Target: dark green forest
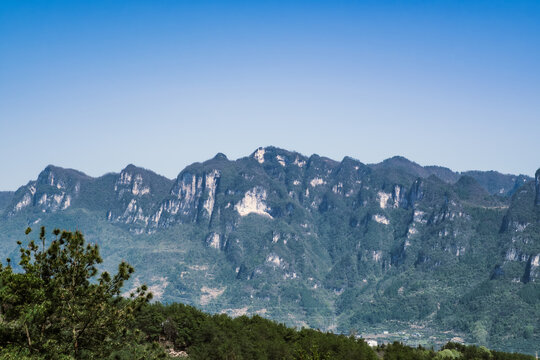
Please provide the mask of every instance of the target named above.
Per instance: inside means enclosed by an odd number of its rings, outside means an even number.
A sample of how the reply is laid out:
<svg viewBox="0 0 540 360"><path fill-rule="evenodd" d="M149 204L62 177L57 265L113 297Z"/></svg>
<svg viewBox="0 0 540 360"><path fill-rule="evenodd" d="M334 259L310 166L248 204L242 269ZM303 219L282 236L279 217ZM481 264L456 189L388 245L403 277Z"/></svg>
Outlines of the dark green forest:
<svg viewBox="0 0 540 360"><path fill-rule="evenodd" d="M124 261L120 262L117 273L113 275L99 269L102 259L97 245L87 243L80 232L54 230L50 241L43 226L37 240L18 241L20 257L16 264L10 259L0 266L0 359L160 359L186 357L193 359L429 359L532 359L532 356L491 351L486 348L449 343L439 350L409 347L397 342L372 348L361 338L302 328L292 328L257 316L232 318L224 314L207 314L193 307L176 303L169 304L151 303L152 295L143 284L126 296L122 291L123 286L136 270ZM26 233L31 238L31 229L27 228Z"/></svg>
<svg viewBox="0 0 540 360"><path fill-rule="evenodd" d="M209 314L224 313L233 316L258 314L293 328L307 327L344 334L356 334L388 343L401 340L408 345L439 349L449 341L472 343L501 351L534 354L540 341L540 179L494 172L456 172L440 167L424 167L398 156L376 164L364 164L347 156L340 162L316 155L307 156L274 147L265 147L244 158L229 160L222 154L184 168L173 181L151 171L131 165L121 171L94 178L76 170L47 166L37 178L15 192L0 194L0 258L18 259L17 242L26 226L80 230L91 243L100 245L103 261L98 270L116 274L117 265L125 260L138 271L125 282L124 289L136 288L136 284L147 284L157 302L188 304ZM16 272L21 270L17 261L12 261Z"/></svg>

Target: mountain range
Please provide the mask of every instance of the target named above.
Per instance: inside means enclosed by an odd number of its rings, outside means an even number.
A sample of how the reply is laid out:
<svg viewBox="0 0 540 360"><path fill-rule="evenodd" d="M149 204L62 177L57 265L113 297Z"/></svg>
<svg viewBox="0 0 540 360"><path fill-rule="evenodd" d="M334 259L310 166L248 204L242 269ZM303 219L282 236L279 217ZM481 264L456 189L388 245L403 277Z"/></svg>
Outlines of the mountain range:
<svg viewBox="0 0 540 360"><path fill-rule="evenodd" d="M289 324L418 344L435 346L450 340L476 343L503 350L533 353L540 346L540 169L534 177L479 171L456 172L440 166L421 166L402 157L394 157L377 164L366 164L346 156L341 162L316 155L309 156L269 146L234 161L220 153L210 160L185 167L174 180L130 164L119 173L111 173L95 178L76 170L47 166L39 176L14 192L0 192L0 256L17 258L17 240L23 240L26 227L81 229L87 240L100 244L105 269L111 269L123 258L136 267L136 276L130 287L146 282L160 302L181 301L211 312L223 312L233 315L257 314Z"/></svg>

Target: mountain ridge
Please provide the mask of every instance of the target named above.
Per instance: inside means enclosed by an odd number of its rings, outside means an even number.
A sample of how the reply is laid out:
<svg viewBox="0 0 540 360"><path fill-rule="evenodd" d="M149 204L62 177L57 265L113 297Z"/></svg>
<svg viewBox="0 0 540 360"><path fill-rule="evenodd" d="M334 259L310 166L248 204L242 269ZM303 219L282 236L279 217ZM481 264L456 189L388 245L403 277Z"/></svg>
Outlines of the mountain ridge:
<svg viewBox="0 0 540 360"><path fill-rule="evenodd" d="M456 173L441 167L423 167L402 157L395 157L379 164L365 164L348 156L338 161L314 154L308 157L296 152L273 147L257 149L247 156L232 161L220 153L208 160L191 164L170 179L130 164L121 171L93 178L78 172L49 166L34 180L18 189L0 219L0 255L11 256L17 249L11 245L26 226L79 228L111 254L104 262L105 267L119 259L129 259L141 273L138 281L147 281L160 301L183 301L211 312L225 312L232 315L261 314L291 325L317 327L338 332L359 331L386 326L405 332L413 324L421 324L438 334L435 341L443 341L445 331L480 344L498 344L499 348L527 349L539 341L540 329L533 316L523 320L525 314L540 314L539 303L535 296L540 293L540 239L539 172L532 178L488 172ZM510 323L527 325L527 332L517 329L511 340L503 336ZM492 310L503 311L511 303L519 308L498 318L492 315Z"/></svg>
<svg viewBox="0 0 540 360"><path fill-rule="evenodd" d="M454 183L462 176L467 175L473 177L487 190L491 193L495 193L497 190L500 194L511 195L508 191L515 190L515 187L533 179L527 175L521 174L517 175L501 173L494 170L483 171L475 170L469 170L460 172L456 172L448 168L437 165L429 165L423 166L400 155L397 155L384 160L379 163L365 164L370 168L375 169L387 167L395 168L399 168L419 177L426 178L433 174L445 182ZM74 169L61 167L50 164L45 167L38 175L37 181L39 181L41 176L45 176L53 170L62 173L71 173L72 176L95 180L119 173L109 172L101 176L93 177ZM309 157L295 151L291 151L272 146L260 147L249 155L232 161L236 161L257 156L259 150L265 150L275 151L291 155L299 155L305 162L312 157L320 157L318 154L311 154ZM495 181L493 177L497 177L507 184L503 186L504 192L499 189L494 190L485 183ZM137 166L133 164L128 164L122 171L137 169L140 171L150 172L165 179L169 179L148 169ZM322 157L326 161L336 163L341 163L349 159L361 163L361 161L349 156L345 156L341 162L326 157ZM208 162L215 160L229 160L225 154L221 153L217 153L213 158L205 161ZM15 193L21 187L14 191L0 191L0 193ZM201 163L195 162L185 167L185 169ZM483 177L489 178L483 181L478 180ZM520 180L516 182L516 177Z"/></svg>

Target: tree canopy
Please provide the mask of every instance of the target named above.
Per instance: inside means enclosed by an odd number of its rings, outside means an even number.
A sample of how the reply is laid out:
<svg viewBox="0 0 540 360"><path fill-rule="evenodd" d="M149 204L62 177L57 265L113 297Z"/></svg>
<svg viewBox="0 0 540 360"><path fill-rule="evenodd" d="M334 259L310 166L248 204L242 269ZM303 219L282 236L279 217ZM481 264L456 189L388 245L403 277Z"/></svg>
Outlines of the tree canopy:
<svg viewBox="0 0 540 360"><path fill-rule="evenodd" d="M54 230L52 242L47 239L45 228L41 227L38 240L27 239L19 244L20 261L14 266L9 258L6 265L0 264L0 360L35 360L110 359L118 360L170 358L189 355L189 359L290 359L315 360L346 359L375 360L381 357L387 360L397 359L532 360L532 356L497 352L480 347L449 343L440 351L420 347L414 348L398 343L381 345L373 349L361 338L308 329L295 329L257 316L232 318L224 314L206 314L188 305L149 303L152 296L145 285L135 289L128 298L121 297L122 287L134 272L134 268L122 260L115 275L98 271L102 261L97 244L87 244L80 232ZM26 234L31 237L31 229L27 229Z"/></svg>
<svg viewBox="0 0 540 360"><path fill-rule="evenodd" d="M0 265L0 345L4 346L13 345L26 348L30 354L35 353L42 354L51 359L69 356L76 359L80 358L105 357L121 345L127 336L132 336L127 325L141 305L150 300L152 296L144 285L136 289L131 295L132 301L126 301L120 296L122 287L134 271L133 267L123 261L118 266L118 272L114 275L104 272L99 273L98 266L102 261L98 246L94 244L87 244L82 234L78 231L73 232L56 229L53 232L54 239L49 242L43 226L39 235L39 241L29 240L25 242L18 241L20 256L20 272L14 270L9 258L6 266ZM32 229L28 228L25 234L30 235Z"/></svg>

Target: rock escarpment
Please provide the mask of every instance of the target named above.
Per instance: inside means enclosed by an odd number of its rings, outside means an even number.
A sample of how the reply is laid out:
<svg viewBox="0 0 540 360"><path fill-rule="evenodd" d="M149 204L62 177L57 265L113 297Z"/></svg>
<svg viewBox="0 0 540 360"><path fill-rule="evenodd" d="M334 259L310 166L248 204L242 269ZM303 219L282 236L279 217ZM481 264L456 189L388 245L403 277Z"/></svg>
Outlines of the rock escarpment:
<svg viewBox="0 0 540 360"><path fill-rule="evenodd" d="M80 226L92 229L95 241L101 241L113 255L133 262L144 281L159 283L161 301L182 301L209 309L233 314L260 313L294 325L306 325L347 331L365 324L393 320L396 313L402 321L446 319L456 313L469 311L469 295L499 286L512 289L513 302L520 297L519 286L535 286L540 278L540 252L538 210L540 199L540 170L534 178L489 172L469 172L462 174L440 167L423 167L398 156L379 164L369 165L349 157L337 161L317 155L308 156L274 147L264 147L238 160L230 160L222 153L205 162L188 165L173 181L131 164L120 172L93 178L73 170L48 167L34 180L7 197L9 203L0 220L5 231L0 233L0 242L12 238L11 230L38 223L45 224L61 221L68 226ZM336 323L321 323L321 319L337 318ZM446 283L459 284L450 291L444 287ZM481 304L505 304L491 299ZM521 304L519 309L536 310ZM495 329L499 320L492 319Z"/></svg>
<svg viewBox="0 0 540 360"><path fill-rule="evenodd" d="M68 209L79 196L82 185L92 180L92 178L79 171L69 169L65 169L49 165L40 173L37 179L18 189L14 195L11 203L6 210L8 215L13 215L26 209L30 209L45 213Z"/></svg>

